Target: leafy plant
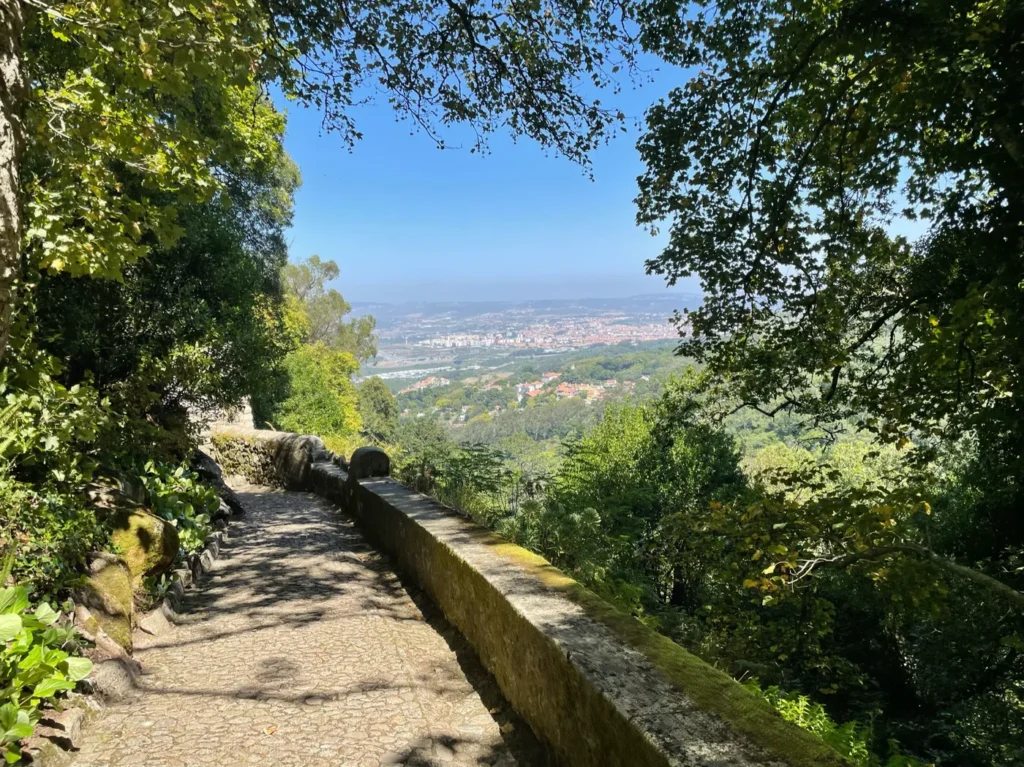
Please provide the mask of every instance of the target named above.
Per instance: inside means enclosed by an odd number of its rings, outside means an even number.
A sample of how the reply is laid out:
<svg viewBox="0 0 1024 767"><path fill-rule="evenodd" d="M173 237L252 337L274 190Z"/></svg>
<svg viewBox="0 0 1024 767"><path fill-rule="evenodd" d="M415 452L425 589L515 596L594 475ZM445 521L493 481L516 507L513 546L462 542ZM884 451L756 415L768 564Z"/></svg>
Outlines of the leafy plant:
<svg viewBox="0 0 1024 767"><path fill-rule="evenodd" d="M48 598L55 597L78 578L88 552L102 548L106 539L106 531L98 524L94 511L74 494L52 485L32 485L14 480L0 468L0 550L12 554L12 573L16 581L32 588L35 594Z"/></svg>
<svg viewBox="0 0 1024 767"><path fill-rule="evenodd" d="M808 696L793 692L787 692L774 685L762 689L755 678L743 684L747 689L765 699L787 721L815 734L858 767L920 767L925 767L924 763L898 752L896 742L889 743L891 755L883 762L870 750L871 729L854 721L838 724L828 713L822 705L811 700Z"/></svg>
<svg viewBox="0 0 1024 767"><path fill-rule="evenodd" d="M271 419L274 425L288 431L317 435L325 439L357 434L361 426L357 405L357 393L351 378L360 365L352 354L334 349L320 342L301 346L286 357L283 364L287 375L286 392L273 410Z"/></svg>
<svg viewBox="0 0 1024 767"><path fill-rule="evenodd" d="M202 548L211 532L211 516L221 502L215 489L203 483L184 465L175 467L155 461L148 461L140 476L146 495L146 500L153 513L170 522L178 529L180 546L185 553L192 553Z"/></svg>
<svg viewBox="0 0 1024 767"><path fill-rule="evenodd" d="M26 590L22 587L0 588L0 639L6 646L0 653L0 745L7 763L15 763L22 757L19 741L30 736L40 717L39 707L45 702L51 701L61 692L72 690L77 682L86 677L92 669L91 660L73 655L78 646L78 636L73 627L60 625L60 615L45 602L38 604L32 611Z"/></svg>

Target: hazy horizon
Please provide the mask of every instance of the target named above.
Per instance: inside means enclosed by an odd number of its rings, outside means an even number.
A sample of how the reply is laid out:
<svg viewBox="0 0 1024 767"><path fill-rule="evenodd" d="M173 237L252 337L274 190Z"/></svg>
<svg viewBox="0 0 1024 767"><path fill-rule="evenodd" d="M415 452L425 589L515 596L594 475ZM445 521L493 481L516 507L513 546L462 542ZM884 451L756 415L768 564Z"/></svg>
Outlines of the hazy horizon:
<svg viewBox="0 0 1024 767"><path fill-rule="evenodd" d="M574 275L525 277L515 280L482 279L478 280L439 279L435 280L398 280L376 283L365 283L338 281L336 286L351 304L385 303L392 304L424 302L433 303L456 302L497 302L518 303L532 301L630 298L640 296L684 297L701 294L698 284L687 284L667 288L661 278L641 276L637 277L626 275L598 275L581 279Z"/></svg>

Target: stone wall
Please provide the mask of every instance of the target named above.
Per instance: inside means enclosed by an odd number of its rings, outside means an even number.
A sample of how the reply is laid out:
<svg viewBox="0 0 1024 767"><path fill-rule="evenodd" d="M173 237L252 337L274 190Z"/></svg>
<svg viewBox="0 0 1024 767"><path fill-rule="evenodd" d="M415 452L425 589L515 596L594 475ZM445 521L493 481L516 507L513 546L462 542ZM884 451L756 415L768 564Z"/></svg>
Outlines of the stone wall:
<svg viewBox="0 0 1024 767"><path fill-rule="evenodd" d="M195 408L189 408L189 419L198 426L200 434L204 439L214 432L235 429L250 430L254 429L254 420L249 398L244 398L239 406L233 408L211 411L200 410Z"/></svg>
<svg viewBox="0 0 1024 767"><path fill-rule="evenodd" d="M288 484L311 490L333 501L356 520L375 544L392 556L401 570L416 581L469 641L510 702L541 738L550 743L565 764L589 767L597 765L739 767L841 767L845 760L814 736L783 721L768 705L731 679L591 593L542 558L504 540L423 495L414 493L389 477L387 456L377 449L359 449L348 466L321 452L304 437L263 433L272 453L292 455Z"/></svg>
<svg viewBox="0 0 1024 767"><path fill-rule="evenodd" d="M230 426L214 430L210 435L210 452L226 474L241 476L255 484L284 487L291 489L303 489L308 485L310 468L314 462L329 460L330 456L319 437L266 430Z"/></svg>

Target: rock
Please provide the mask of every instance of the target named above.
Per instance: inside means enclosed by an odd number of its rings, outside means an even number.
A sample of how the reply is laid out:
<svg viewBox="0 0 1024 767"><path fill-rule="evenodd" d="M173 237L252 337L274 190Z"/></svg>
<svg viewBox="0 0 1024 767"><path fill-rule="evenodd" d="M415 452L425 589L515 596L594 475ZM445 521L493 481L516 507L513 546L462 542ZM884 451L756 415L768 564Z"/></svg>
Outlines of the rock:
<svg viewBox="0 0 1024 767"><path fill-rule="evenodd" d="M111 540L130 570L134 585L138 585L143 577L159 575L169 570L177 556L179 543L177 529L168 522L152 514L129 495L123 482L121 489L95 484L87 486L86 494L96 507L98 516L112 528Z"/></svg>
<svg viewBox="0 0 1024 767"><path fill-rule="evenodd" d="M211 520L215 523L225 522L233 516L234 512L223 499L221 499L218 507L211 515Z"/></svg>
<svg viewBox="0 0 1024 767"><path fill-rule="evenodd" d="M193 454L191 462L191 467L204 481L217 486L223 484L223 474L221 468L210 456L200 449L196 449Z"/></svg>
<svg viewBox="0 0 1024 767"><path fill-rule="evenodd" d="M191 570L186 568L182 568L174 570L174 579L180 583L184 589L193 584L193 576Z"/></svg>
<svg viewBox="0 0 1024 767"><path fill-rule="evenodd" d="M121 700L135 692L135 680L141 672L141 664L133 658L101 628L98 620L84 604L75 604L74 621L77 630L94 645L83 652L94 664L93 670L83 683L91 692L107 700Z"/></svg>
<svg viewBox="0 0 1024 767"><path fill-rule="evenodd" d="M123 483L116 487L95 483L91 483L85 486L85 494L100 512L121 509L137 509L142 508L141 503L135 500L136 496L134 490ZM128 487L128 492L125 492L124 487Z"/></svg>
<svg viewBox="0 0 1024 767"><path fill-rule="evenodd" d="M73 707L60 711L47 711L37 726L34 736L46 738L54 742L65 750L70 750L76 747L80 738L83 724L86 718L86 713L82 708Z"/></svg>
<svg viewBox="0 0 1024 767"><path fill-rule="evenodd" d="M235 492L224 483L218 489L223 503L227 505L232 512L232 516L237 517L244 516L245 510Z"/></svg>
<svg viewBox="0 0 1024 767"><path fill-rule="evenodd" d="M159 609L164 618L171 624L177 623L180 621L180 617L176 611L171 600L165 598L161 603Z"/></svg>
<svg viewBox="0 0 1024 767"><path fill-rule="evenodd" d="M213 458L201 450L197 449L192 456L191 467L203 480L217 489L221 499L220 507L212 515L213 520L226 519L244 514L244 510L234 491L224 482L223 471Z"/></svg>
<svg viewBox="0 0 1024 767"><path fill-rule="evenodd" d="M138 621L138 627L143 631L154 636L159 636L167 633L172 628L162 608L158 608L143 615Z"/></svg>
<svg viewBox="0 0 1024 767"><path fill-rule="evenodd" d="M355 450L350 458L348 471L350 480L356 480L373 477L386 477L390 475L390 460L387 454L379 448L366 445Z"/></svg>
<svg viewBox="0 0 1024 767"><path fill-rule="evenodd" d="M88 610L88 617L83 620L85 631L96 637L100 630L122 648L130 652L132 648L134 593L131 575L128 566L110 553L94 554L83 584L76 592L77 601Z"/></svg>
<svg viewBox="0 0 1024 767"><path fill-rule="evenodd" d="M210 549L204 549L200 556L199 565L201 572L206 573L210 572L213 567L215 559L215 553Z"/></svg>
<svg viewBox="0 0 1024 767"><path fill-rule="evenodd" d="M275 468L278 476L283 482L286 488L296 490L306 489L311 467L314 462L328 460L330 455L320 438L315 436L280 433L275 435L271 441Z"/></svg>
<svg viewBox="0 0 1024 767"><path fill-rule="evenodd" d="M135 696L138 692L136 685L136 680L141 670L140 666L130 658L129 661L110 659L95 664L90 677L92 689L95 694L109 701L118 701Z"/></svg>
<svg viewBox="0 0 1024 767"><path fill-rule="evenodd" d="M185 594L185 587L182 580L175 578L167 592L165 601L169 602L172 609L177 610L181 607ZM189 579L191 583L193 577L193 573L189 570Z"/></svg>
<svg viewBox="0 0 1024 767"><path fill-rule="evenodd" d="M23 753L28 756L30 764L51 767L67 764L70 760L70 752L78 747L82 733L82 729L87 716L86 710L74 704L61 711L47 710L36 726L32 736L24 741Z"/></svg>
<svg viewBox="0 0 1024 767"><path fill-rule="evenodd" d="M144 576L156 576L169 571L175 562L179 547L179 537L176 528L168 522L141 509L126 509L122 508L108 512L105 518L112 527L111 539L128 568L134 585L138 585Z"/></svg>

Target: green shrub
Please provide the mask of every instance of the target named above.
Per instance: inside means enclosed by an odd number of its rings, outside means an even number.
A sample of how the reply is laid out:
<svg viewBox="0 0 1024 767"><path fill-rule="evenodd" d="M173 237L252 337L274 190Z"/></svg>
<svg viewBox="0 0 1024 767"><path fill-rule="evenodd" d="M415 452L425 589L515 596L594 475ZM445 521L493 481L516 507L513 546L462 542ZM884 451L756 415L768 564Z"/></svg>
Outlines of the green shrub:
<svg viewBox="0 0 1024 767"><path fill-rule="evenodd" d="M184 465L175 467L150 460L139 475L146 494L146 502L154 514L170 522L177 528L182 551L188 554L202 549L211 532L211 516L218 508L220 499L216 490L203 483Z"/></svg>
<svg viewBox="0 0 1024 767"><path fill-rule="evenodd" d="M64 368L56 358L37 349L27 307L18 307L9 346L0 369L0 554L13 556L12 575L41 596L56 596L74 580L87 552L101 546L106 535L78 493L83 484L90 480L96 465L97 437L109 423L109 410L88 383L66 387L57 382Z"/></svg>
<svg viewBox="0 0 1024 767"><path fill-rule="evenodd" d="M858 767L925 767L923 762L899 753L895 741L889 744L891 756L883 763L870 748L872 736L870 729L854 721L841 724L832 719L822 705L811 700L808 696L794 692L785 692L775 685L762 689L755 679L743 685L748 689L768 701L785 720L813 733Z"/></svg>
<svg viewBox="0 0 1024 767"><path fill-rule="evenodd" d="M273 424L281 429L301 434L312 434L325 439L357 434L361 426L357 403L357 392L350 378L360 366L350 353L337 351L321 343L302 345L286 357L284 365L288 377L287 396L277 405L272 417Z"/></svg>
<svg viewBox="0 0 1024 767"><path fill-rule="evenodd" d="M89 479L95 466L94 443L100 431L108 422L108 412L98 400L96 391L87 385L76 385L66 388L55 380L62 370L59 360L37 351L27 330L19 325L15 327L11 343L0 372L0 459L4 470L21 480L69 485Z"/></svg>
<svg viewBox="0 0 1024 767"><path fill-rule="evenodd" d="M73 689L77 681L85 678L93 668L90 660L72 655L78 648L78 636L72 627L59 625L59 615L45 601L31 610L27 593L23 587L0 588L0 641L6 645L0 654L0 745L8 764L17 762L21 756L19 741L30 736L40 716L39 709L43 702L53 700L59 693Z"/></svg>
<svg viewBox="0 0 1024 767"><path fill-rule="evenodd" d="M77 497L50 486L33 486L15 481L0 470L0 551L13 557L12 575L15 581L31 588L38 597L55 598L78 578L88 552L104 548L107 532L98 522L94 512Z"/></svg>

